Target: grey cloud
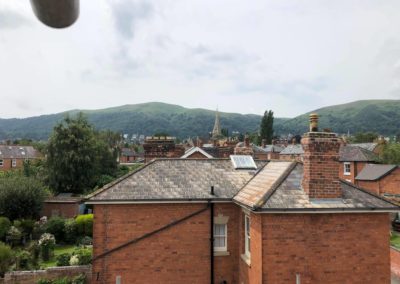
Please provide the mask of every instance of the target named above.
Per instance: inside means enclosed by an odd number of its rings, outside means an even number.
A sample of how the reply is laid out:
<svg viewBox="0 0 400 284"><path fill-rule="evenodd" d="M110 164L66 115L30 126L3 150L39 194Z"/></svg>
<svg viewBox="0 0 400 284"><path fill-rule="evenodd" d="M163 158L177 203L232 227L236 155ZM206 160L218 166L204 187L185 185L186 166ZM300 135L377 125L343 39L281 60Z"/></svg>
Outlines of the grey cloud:
<svg viewBox="0 0 400 284"><path fill-rule="evenodd" d="M15 29L26 25L29 24L29 20L27 18L20 14L14 11L10 10L0 10L0 29Z"/></svg>
<svg viewBox="0 0 400 284"><path fill-rule="evenodd" d="M121 0L116 3L112 5L112 9L114 18L115 26L118 32L124 37L128 39L132 39L135 34L135 29L138 21L146 19L151 17L154 12L154 8L149 2L139 1L125 0Z"/></svg>

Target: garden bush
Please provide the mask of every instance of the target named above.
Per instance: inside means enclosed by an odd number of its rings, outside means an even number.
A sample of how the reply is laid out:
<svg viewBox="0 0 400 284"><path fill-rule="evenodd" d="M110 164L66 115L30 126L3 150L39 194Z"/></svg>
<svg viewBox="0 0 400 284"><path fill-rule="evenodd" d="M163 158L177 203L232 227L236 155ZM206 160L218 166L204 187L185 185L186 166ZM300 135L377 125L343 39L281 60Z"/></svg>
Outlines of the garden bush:
<svg viewBox="0 0 400 284"><path fill-rule="evenodd" d="M52 253L53 253L56 241L53 235L48 233L44 233L39 240L38 245L39 243L42 258L44 261L48 261L49 260Z"/></svg>
<svg viewBox="0 0 400 284"><path fill-rule="evenodd" d="M75 219L69 219L65 220L64 228L65 234L64 238L66 243L70 244L74 244L76 242L77 238L77 228Z"/></svg>
<svg viewBox="0 0 400 284"><path fill-rule="evenodd" d="M77 250L73 253L73 254L78 257L78 264L81 265L87 265L91 264L92 258L92 252L90 249L82 248Z"/></svg>
<svg viewBox="0 0 400 284"><path fill-rule="evenodd" d="M10 220L6 217L0 217L0 240L5 240L6 235L9 230L11 226L11 224Z"/></svg>
<svg viewBox="0 0 400 284"><path fill-rule="evenodd" d="M65 240L65 219L61 217L51 217L46 224L46 232L51 234L54 235L54 236L58 242L61 242Z"/></svg>
<svg viewBox="0 0 400 284"><path fill-rule="evenodd" d="M16 253L16 270L29 270L31 266L30 267L31 259L31 253L25 250L21 250Z"/></svg>
<svg viewBox="0 0 400 284"><path fill-rule="evenodd" d="M10 266L11 266L13 258L13 254L12 250L10 246L3 244L5 243L0 242L0 277L3 277L6 271L7 272L8 271Z"/></svg>
<svg viewBox="0 0 400 284"><path fill-rule="evenodd" d="M16 227L15 226L11 226L7 233L6 240L7 238L7 242L8 242L14 246L20 244L22 236L22 232Z"/></svg>
<svg viewBox="0 0 400 284"><path fill-rule="evenodd" d="M78 242L78 245L87 246L92 245L93 241L93 239L91 237L87 236L80 238Z"/></svg>
<svg viewBox="0 0 400 284"><path fill-rule="evenodd" d="M68 266L70 265L70 261L69 263L71 256L72 255L68 253L64 253L62 254L57 256L56 261L57 266Z"/></svg>
<svg viewBox="0 0 400 284"><path fill-rule="evenodd" d="M65 277L53 280L45 279L41 279L35 284L85 284L87 283L86 278L87 277L83 274L80 274L80 275L70 278L69 277Z"/></svg>
<svg viewBox="0 0 400 284"><path fill-rule="evenodd" d="M76 219L76 221L77 233L81 236L87 236L92 237L93 233L93 214L87 214L83 215L79 215Z"/></svg>
<svg viewBox="0 0 400 284"><path fill-rule="evenodd" d="M35 226L35 221L31 219L20 219L22 220L18 220L18 226L16 225L16 221L14 221L14 226L15 226L21 230L23 237L31 237L33 230Z"/></svg>

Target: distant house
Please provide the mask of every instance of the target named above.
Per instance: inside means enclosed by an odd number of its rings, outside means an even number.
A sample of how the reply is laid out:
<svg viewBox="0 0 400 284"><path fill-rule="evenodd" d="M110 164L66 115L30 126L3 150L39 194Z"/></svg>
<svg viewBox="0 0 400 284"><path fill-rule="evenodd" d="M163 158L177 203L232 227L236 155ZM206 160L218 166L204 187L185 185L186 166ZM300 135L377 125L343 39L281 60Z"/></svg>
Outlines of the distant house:
<svg viewBox="0 0 400 284"><path fill-rule="evenodd" d="M243 142L238 142L235 147L234 150L234 154L237 155L249 155L253 157L254 159L259 160L267 160L268 158L268 154L263 148L253 144L254 143L250 143L250 138L246 135Z"/></svg>
<svg viewBox="0 0 400 284"><path fill-rule="evenodd" d="M44 201L43 206L41 213L41 216L45 216L49 218L56 216L59 216L65 218L73 218L78 215L84 213L84 208L85 208L82 197L73 196L73 193L61 193L56 196L48 198Z"/></svg>
<svg viewBox="0 0 400 284"><path fill-rule="evenodd" d="M355 183L355 178L362 170L368 163L376 163L378 160L378 156L373 152L361 147L357 146L353 144L347 144L349 145L344 145L340 148L339 159L340 163L339 174L340 178L352 183Z"/></svg>
<svg viewBox="0 0 400 284"><path fill-rule="evenodd" d="M359 173L355 178L355 182L357 186L361 187L379 195L383 195L389 197L394 197L399 200L400 196L400 167L396 165L376 164L366 164L365 166Z"/></svg>
<svg viewBox="0 0 400 284"><path fill-rule="evenodd" d="M201 159L209 159L214 157L199 147L193 147L189 149L185 152L185 154L180 158L189 158L194 159L192 158Z"/></svg>
<svg viewBox="0 0 400 284"><path fill-rule="evenodd" d="M92 278L94 283L240 283L248 284L261 283L285 284L290 283L369 283L390 283L389 213L398 211L399 207L371 193L338 179L340 138L334 133L318 132L314 117L313 131L306 133L302 140L304 151L304 162L288 161L257 161L248 156L233 156L229 159L167 159L155 160L115 183L108 185L89 196L87 203L93 205L95 215Z"/></svg>
<svg viewBox="0 0 400 284"><path fill-rule="evenodd" d="M144 145L143 143L145 163L146 163L154 159L159 158L178 158L185 154L185 150L183 145L178 145L175 143L176 137L166 137L150 136L146 138Z"/></svg>
<svg viewBox="0 0 400 284"><path fill-rule="evenodd" d="M303 148L301 144L291 144L286 146L279 154L279 159L289 161L296 161L301 162L304 152Z"/></svg>
<svg viewBox="0 0 400 284"><path fill-rule="evenodd" d="M263 149L267 154L267 158L268 160L275 159L280 159L280 154L284 149L285 147L280 146L272 144L273 145L265 145Z"/></svg>
<svg viewBox="0 0 400 284"><path fill-rule="evenodd" d="M134 151L133 149L129 148L122 148L121 151L119 159L120 164L126 164L133 163L144 160L144 154L140 154Z"/></svg>
<svg viewBox="0 0 400 284"><path fill-rule="evenodd" d="M12 146L6 145L0 145L0 171L6 171L14 169L22 168L24 161L29 161L36 160L41 158L41 154L35 149L31 146L27 146L13 145Z"/></svg>

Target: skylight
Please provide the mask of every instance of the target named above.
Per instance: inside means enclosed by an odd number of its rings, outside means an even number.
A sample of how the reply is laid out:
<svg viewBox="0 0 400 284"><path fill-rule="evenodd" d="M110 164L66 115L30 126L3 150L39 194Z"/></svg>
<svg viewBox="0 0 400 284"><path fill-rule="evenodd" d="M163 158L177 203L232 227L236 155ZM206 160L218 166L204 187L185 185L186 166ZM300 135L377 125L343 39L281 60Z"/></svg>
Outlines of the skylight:
<svg viewBox="0 0 400 284"><path fill-rule="evenodd" d="M231 155L230 157L232 162L235 169L257 169L257 167L252 157L253 156L243 155Z"/></svg>

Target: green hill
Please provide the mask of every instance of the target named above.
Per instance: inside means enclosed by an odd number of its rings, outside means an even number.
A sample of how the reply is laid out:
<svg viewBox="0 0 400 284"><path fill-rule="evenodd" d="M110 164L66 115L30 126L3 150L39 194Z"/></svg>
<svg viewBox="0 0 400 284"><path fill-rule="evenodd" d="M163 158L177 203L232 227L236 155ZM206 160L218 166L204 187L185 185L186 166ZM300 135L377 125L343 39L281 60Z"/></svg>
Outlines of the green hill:
<svg viewBox="0 0 400 284"><path fill-rule="evenodd" d="M307 131L308 127L308 115L313 112L319 113L320 119L320 129L329 128L338 133L351 133L371 131L384 135L394 135L400 133L400 100L363 100L350 103L321 108L288 120L279 125L278 133L303 133Z"/></svg>
<svg viewBox="0 0 400 284"><path fill-rule="evenodd" d="M98 110L82 110L87 116L90 122L94 124L97 129L109 129L123 133L151 135L157 132L166 132L171 135L183 138L197 136L207 137L213 126L215 117L215 111L203 109L191 109L164 103L153 102L144 104L128 105ZM338 133L354 133L362 131L373 131L385 135L392 135L400 133L400 100L364 100L341 105L330 106L313 111L320 115L320 128L329 128ZM60 121L68 114L75 114L81 110L72 110L68 112L20 119L0 119L0 139L32 138L37 139L47 139L55 124ZM238 131L243 133L257 131L261 120L261 116L252 114L220 113L221 126L232 131ZM291 119L275 118L275 133L280 134L301 134L307 131L308 125L308 113Z"/></svg>
<svg viewBox="0 0 400 284"><path fill-rule="evenodd" d="M157 132L166 132L171 135L183 138L191 136L200 136L207 137L213 127L215 118L215 111L203 109L191 109L164 103L153 102L144 104L128 105L98 110L81 110L87 116L90 122L94 124L97 129L109 129L123 133L151 135ZM63 119L68 113L73 115L79 112L80 110L72 110L72 111L49 115L19 119L0 119L0 139L30 138L37 139L47 139L51 131L55 124ZM250 132L257 130L260 123L261 116L249 114L245 115L234 113L226 113L220 112L220 119L223 128L228 128L229 131Z"/></svg>

